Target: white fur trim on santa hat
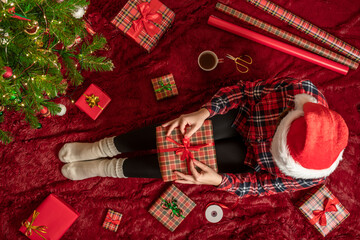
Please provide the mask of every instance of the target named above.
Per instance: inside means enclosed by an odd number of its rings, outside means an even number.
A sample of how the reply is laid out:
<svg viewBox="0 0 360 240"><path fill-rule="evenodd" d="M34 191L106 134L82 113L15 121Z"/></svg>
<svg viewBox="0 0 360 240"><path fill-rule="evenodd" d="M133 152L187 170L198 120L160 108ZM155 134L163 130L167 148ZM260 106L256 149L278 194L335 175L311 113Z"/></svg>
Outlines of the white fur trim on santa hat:
<svg viewBox="0 0 360 240"><path fill-rule="evenodd" d="M329 175L335 170L342 158L344 150L341 152L335 162L327 169L320 170L310 169L305 168L296 162L292 157L290 153L289 149L287 145L287 136L292 122L296 119L300 117L304 116L303 106L306 102L310 102L317 103L317 100L313 97L307 94L299 94L294 96L295 108L288 113L281 121L276 131L272 141L270 151L276 164L279 168L285 175L290 176L294 178L311 179L321 178Z"/></svg>

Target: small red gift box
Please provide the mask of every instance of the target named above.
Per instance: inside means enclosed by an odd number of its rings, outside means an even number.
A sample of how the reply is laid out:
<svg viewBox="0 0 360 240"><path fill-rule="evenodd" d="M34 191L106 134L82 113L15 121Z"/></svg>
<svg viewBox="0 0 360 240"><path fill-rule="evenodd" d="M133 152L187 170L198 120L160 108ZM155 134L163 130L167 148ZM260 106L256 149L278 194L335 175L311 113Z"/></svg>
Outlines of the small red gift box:
<svg viewBox="0 0 360 240"><path fill-rule="evenodd" d="M217 167L215 147L213 136L213 132L211 120L206 120L200 129L194 133L190 139L184 137L178 128L172 131L171 135L167 138L166 133L167 129L160 126L156 128L156 137L158 158L161 174L164 181L172 181L178 179L173 171L176 170L186 174L191 174L189 168L190 160L195 159L207 165L211 168L217 171ZM188 125L186 131L190 128Z"/></svg>
<svg viewBox="0 0 360 240"><path fill-rule="evenodd" d="M171 185L165 192L161 194L161 195L149 209L149 213L153 216L166 227L171 231L174 231L179 225L188 215L193 209L197 205L193 201L175 186Z"/></svg>
<svg viewBox="0 0 360 240"><path fill-rule="evenodd" d="M310 191L296 204L300 210L303 214L309 221L324 237L331 231L335 228L350 215L350 214L339 201L330 191L325 185L321 185L323 186L316 187Z"/></svg>
<svg viewBox="0 0 360 240"><path fill-rule="evenodd" d="M152 47L154 47L162 36L171 25L175 17L175 13L158 0L147 0L143 1L139 0L129 0L126 4L118 14L111 22L113 24L127 35L134 39L137 43L149 52L151 51Z"/></svg>
<svg viewBox="0 0 360 240"><path fill-rule="evenodd" d="M169 74L164 76L152 79L151 80L156 97L157 100L159 100L173 96L179 95L178 94L178 92L173 75L171 74Z"/></svg>
<svg viewBox="0 0 360 240"><path fill-rule="evenodd" d="M61 199L54 194L50 194L36 209L33 213L27 220L23 221L22 225L19 230L23 233L29 238L35 240L56 240L61 238L62 236L78 217L79 213Z"/></svg>
<svg viewBox="0 0 360 240"><path fill-rule="evenodd" d="M80 109L87 114L94 120L96 120L101 113L110 102L111 101L110 97L106 94L98 87L94 84L91 84L85 92L81 96L76 102L75 105Z"/></svg>
<svg viewBox="0 0 360 240"><path fill-rule="evenodd" d="M116 212L110 209L109 208L105 219L102 226L106 229L110 230L111 231L116 232L120 223L122 216L122 214L118 212Z"/></svg>

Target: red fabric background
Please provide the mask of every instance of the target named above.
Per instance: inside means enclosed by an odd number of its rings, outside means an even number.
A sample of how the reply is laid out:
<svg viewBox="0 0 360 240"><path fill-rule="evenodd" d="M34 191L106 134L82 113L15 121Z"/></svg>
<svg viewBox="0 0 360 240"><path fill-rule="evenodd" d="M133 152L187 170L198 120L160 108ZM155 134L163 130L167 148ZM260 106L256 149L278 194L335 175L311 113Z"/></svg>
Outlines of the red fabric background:
<svg viewBox="0 0 360 240"><path fill-rule="evenodd" d="M86 79L83 85L75 91L73 96L75 101L91 83L95 83L111 96L112 101L96 121L92 120L66 98L55 100L66 105L68 111L65 116L41 119L42 129L31 129L15 114L7 119L0 127L13 131L17 140L6 146L1 146L0 159L0 205L1 239L26 239L18 230L22 220L28 217L36 207L51 193L57 194L81 213L80 217L66 233L63 239L272 239L322 239L321 235L307 221L293 204L307 191L264 197L253 197L240 199L238 207L232 212L225 212L225 217L219 224L209 224L204 217L204 208L210 200L232 205L236 200L235 196L208 186L177 185L198 205L173 234L148 214L147 209L169 184L155 179L112 179L96 178L75 182L65 179L60 172L62 164L56 156L63 143L75 141L95 141L107 136L120 134L153 123L163 122L184 113L196 110L204 103L221 87L234 84L240 79L251 81L256 79L283 76L311 79L324 94L331 108L342 114L350 130L349 144L338 168L328 179L326 184L351 213L350 217L328 235L328 239L354 239L360 237L359 222L359 188L360 98L359 69L344 76L207 25L207 18L212 14L240 25L253 28L214 10L216 1L192 0L175 1L163 0L176 14L175 22L150 55L109 23L125 4L126 0L92 0L87 15L95 30L107 37L110 51L103 53L114 61L116 67L113 72L101 73L85 73ZM275 2L354 46L360 48L360 5L358 1L349 0L339 1L334 0L320 1L305 0L295 1L276 0ZM228 59L213 72L202 72L197 65L197 57L200 52L207 49L213 50L222 58L228 53L237 56L243 54L252 55L254 62L249 73L240 75L235 69L234 63ZM179 96L160 102L156 102L150 79L173 72L179 91ZM239 10L310 40L315 41L244 1L234 1L227 2ZM101 228L108 208L124 213L117 234Z"/></svg>

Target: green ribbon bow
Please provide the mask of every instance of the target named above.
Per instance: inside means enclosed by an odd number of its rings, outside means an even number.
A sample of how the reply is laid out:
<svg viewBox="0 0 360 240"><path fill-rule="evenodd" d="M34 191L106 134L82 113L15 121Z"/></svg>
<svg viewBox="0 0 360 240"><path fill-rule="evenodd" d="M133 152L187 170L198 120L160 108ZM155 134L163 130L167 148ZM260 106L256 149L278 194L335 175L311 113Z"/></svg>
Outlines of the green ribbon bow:
<svg viewBox="0 0 360 240"><path fill-rule="evenodd" d="M164 85L163 81L158 81L158 83L161 87L156 90L155 91L155 92L159 92L164 90L168 90L170 91L172 90L171 86L173 85L169 83L166 85Z"/></svg>
<svg viewBox="0 0 360 240"><path fill-rule="evenodd" d="M171 200L167 201L162 198L160 199L164 202L163 203L162 207L165 209L171 209L172 211L171 215L170 216L172 217L174 215L178 217L180 217L184 218L186 217L182 215L182 211L177 205L177 200L173 198L171 202L169 201Z"/></svg>

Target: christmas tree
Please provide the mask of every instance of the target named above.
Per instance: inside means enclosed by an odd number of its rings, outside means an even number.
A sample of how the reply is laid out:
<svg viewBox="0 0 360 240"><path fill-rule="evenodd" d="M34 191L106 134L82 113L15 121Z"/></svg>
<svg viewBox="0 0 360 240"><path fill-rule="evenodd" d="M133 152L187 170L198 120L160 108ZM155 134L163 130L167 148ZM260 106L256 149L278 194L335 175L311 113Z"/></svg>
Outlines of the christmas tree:
<svg viewBox="0 0 360 240"><path fill-rule="evenodd" d="M104 48L106 44L106 39L95 34L90 40L83 40L87 34L83 17L86 7L90 3L84 0L1 0L0 5L0 113L0 124L8 114L18 113L19 117L25 119L32 128L41 128L38 117L40 111L47 109L53 116L62 109L52 100L65 92L69 84L75 86L84 82L80 70L93 71L111 71L113 67L112 61L104 57L95 56L96 51ZM5 144L12 141L11 133L0 129L0 141Z"/></svg>

